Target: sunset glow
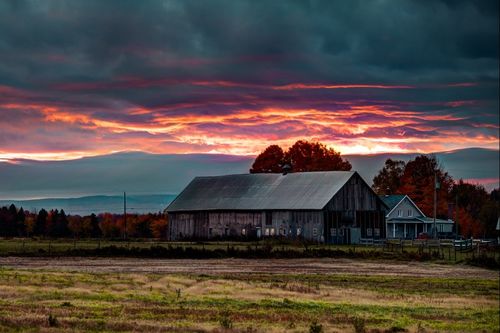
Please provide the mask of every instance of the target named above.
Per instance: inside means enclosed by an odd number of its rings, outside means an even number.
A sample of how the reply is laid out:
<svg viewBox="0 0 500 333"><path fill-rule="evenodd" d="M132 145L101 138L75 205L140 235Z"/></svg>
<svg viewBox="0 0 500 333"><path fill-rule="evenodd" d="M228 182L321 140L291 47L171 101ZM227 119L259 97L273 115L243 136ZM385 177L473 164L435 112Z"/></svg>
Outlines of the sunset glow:
<svg viewBox="0 0 500 333"><path fill-rule="evenodd" d="M341 8L276 4L276 9L232 3L223 14L208 5L178 3L162 6L143 4L122 8L124 17L135 17L134 22L105 14L113 9L99 11L76 2L66 7L54 4L15 6L1 4L0 32L0 161L13 161L17 159L64 160L124 151L139 151L162 154L208 153L212 154L255 155L272 143L286 147L301 139L319 141L344 154L427 153L474 147L498 149L498 33L492 33L499 17L477 10L471 21L483 23L473 31L446 29L436 31L435 26L422 24L430 17L449 20L440 26L453 27L462 22L461 8L438 6L430 11L426 6L417 9L403 2L399 11L423 18L409 22L398 15L385 22L374 21L371 14L352 21L347 14L336 15ZM380 12L380 6L364 4L366 13ZM196 19L201 12L205 18L207 11L213 20ZM300 13L301 20L285 12ZM426 49L425 56L415 54L420 49ZM256 19L265 12L265 20ZM392 12L390 7L381 12Z"/></svg>

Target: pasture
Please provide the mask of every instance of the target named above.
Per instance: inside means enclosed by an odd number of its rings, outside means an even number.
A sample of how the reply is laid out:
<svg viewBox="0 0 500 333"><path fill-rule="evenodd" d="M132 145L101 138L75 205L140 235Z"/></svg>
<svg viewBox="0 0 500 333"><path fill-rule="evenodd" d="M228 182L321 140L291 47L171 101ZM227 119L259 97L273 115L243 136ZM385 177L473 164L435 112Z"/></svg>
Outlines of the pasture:
<svg viewBox="0 0 500 333"><path fill-rule="evenodd" d="M160 332L447 332L499 332L499 280L497 271L462 265L446 265L433 263L348 259L216 259L200 260L184 259L102 258L0 257L0 331L23 332L132 332L137 331Z"/></svg>

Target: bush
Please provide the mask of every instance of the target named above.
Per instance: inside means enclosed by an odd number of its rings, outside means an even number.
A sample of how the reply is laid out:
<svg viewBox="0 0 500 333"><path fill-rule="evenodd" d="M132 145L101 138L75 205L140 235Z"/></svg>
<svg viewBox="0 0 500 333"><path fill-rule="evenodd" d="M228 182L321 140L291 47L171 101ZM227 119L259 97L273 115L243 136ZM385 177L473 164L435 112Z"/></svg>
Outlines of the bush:
<svg viewBox="0 0 500 333"><path fill-rule="evenodd" d="M318 321L314 321L310 324L309 333L322 333L323 331L323 326L320 324L316 322Z"/></svg>
<svg viewBox="0 0 500 333"><path fill-rule="evenodd" d="M219 323L222 328L227 329L232 329L233 325L233 323L227 312L223 312L225 313L222 313L219 319Z"/></svg>
<svg viewBox="0 0 500 333"><path fill-rule="evenodd" d="M353 323L354 329L356 333L365 333L366 331L365 324L365 320L362 318L357 317L353 318Z"/></svg>
<svg viewBox="0 0 500 333"><path fill-rule="evenodd" d="M56 317L51 314L49 314L48 319L47 319L49 327L57 327L58 325L58 321Z"/></svg>

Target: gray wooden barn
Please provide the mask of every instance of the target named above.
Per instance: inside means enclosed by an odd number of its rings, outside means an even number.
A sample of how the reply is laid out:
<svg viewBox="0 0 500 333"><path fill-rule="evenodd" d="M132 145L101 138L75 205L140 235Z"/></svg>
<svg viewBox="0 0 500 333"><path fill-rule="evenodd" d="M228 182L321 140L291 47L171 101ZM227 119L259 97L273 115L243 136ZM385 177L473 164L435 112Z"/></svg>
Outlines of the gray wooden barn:
<svg viewBox="0 0 500 333"><path fill-rule="evenodd" d="M340 244L357 243L360 238L385 238L385 211L387 207L360 176L357 172L338 171L278 174L247 174L206 177L196 177L166 209L169 219L169 236L171 240L191 239L248 238L279 237Z"/></svg>

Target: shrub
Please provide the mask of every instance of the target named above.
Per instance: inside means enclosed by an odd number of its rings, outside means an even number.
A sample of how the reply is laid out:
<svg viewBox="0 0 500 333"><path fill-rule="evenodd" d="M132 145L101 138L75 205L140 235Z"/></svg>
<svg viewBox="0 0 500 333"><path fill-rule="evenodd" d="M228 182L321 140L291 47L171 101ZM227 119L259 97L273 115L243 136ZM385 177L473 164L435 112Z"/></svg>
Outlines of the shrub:
<svg viewBox="0 0 500 333"><path fill-rule="evenodd" d="M353 319L353 323L354 329L356 333L365 333L366 331L365 325L365 321L363 318L355 317Z"/></svg>
<svg viewBox="0 0 500 333"><path fill-rule="evenodd" d="M49 327L57 327L58 325L58 321L56 317L57 316L52 316L52 314L49 314L48 319L47 319Z"/></svg>
<svg viewBox="0 0 500 333"><path fill-rule="evenodd" d="M227 312L223 312L220 317L219 319L219 323L222 328L227 329L232 329L233 325L233 323Z"/></svg>
<svg viewBox="0 0 500 333"><path fill-rule="evenodd" d="M323 326L316 321L314 321L310 324L309 333L322 333L323 331Z"/></svg>

